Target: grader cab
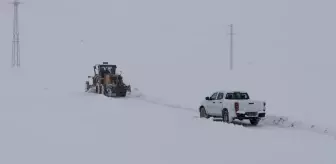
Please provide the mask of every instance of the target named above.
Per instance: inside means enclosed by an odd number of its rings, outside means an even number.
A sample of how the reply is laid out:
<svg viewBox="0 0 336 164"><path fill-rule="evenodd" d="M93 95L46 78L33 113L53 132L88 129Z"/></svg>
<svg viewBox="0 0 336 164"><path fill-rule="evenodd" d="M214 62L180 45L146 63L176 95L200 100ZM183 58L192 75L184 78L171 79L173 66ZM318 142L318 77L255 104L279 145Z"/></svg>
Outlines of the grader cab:
<svg viewBox="0 0 336 164"><path fill-rule="evenodd" d="M94 69L94 76L88 76L89 79L92 79L92 84L89 83L89 81L86 81L86 91L88 91L92 88L95 89L95 93L102 94L109 97L125 97L127 94L127 92L131 92L131 88L130 85L126 85L123 80L123 78L121 74L116 73L116 70L117 66L115 65L108 64L107 62L103 62L103 64L98 64L93 67Z"/></svg>

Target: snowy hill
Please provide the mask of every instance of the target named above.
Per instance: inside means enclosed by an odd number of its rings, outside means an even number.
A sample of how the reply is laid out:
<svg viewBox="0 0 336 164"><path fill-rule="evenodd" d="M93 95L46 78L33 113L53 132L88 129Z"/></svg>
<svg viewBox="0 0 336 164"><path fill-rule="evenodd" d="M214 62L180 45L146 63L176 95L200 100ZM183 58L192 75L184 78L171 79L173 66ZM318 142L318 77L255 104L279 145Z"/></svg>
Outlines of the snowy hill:
<svg viewBox="0 0 336 164"><path fill-rule="evenodd" d="M332 4L301 1L257 1L253 2L231 1L208 1L174 0L163 2L147 0L141 1L101 1L29 0L20 7L21 57L22 65L21 69L10 69L12 17L11 7L4 1L0 1L0 52L1 56L0 65L1 72L0 113L0 163L32 163L36 164L55 163L128 163L204 163L215 160L212 155L225 162L246 163L299 163L312 164L319 163L334 164L336 159L333 155L336 149L336 123L333 117L334 112L333 105L336 79L333 75L334 50L331 39L336 35L330 16L333 12ZM229 125L216 121L199 119L197 109L200 101L216 89L236 89L248 91L253 99L263 100L267 101L267 117L258 127L252 127L247 124L239 122ZM92 66L103 61L118 64L118 70L122 70L126 79L132 86L140 89L141 97L132 97L124 99L112 99L84 92L84 80L93 73ZM235 25L235 71L228 71L228 45L227 26L230 22ZM318 22L312 25L311 20Z"/></svg>

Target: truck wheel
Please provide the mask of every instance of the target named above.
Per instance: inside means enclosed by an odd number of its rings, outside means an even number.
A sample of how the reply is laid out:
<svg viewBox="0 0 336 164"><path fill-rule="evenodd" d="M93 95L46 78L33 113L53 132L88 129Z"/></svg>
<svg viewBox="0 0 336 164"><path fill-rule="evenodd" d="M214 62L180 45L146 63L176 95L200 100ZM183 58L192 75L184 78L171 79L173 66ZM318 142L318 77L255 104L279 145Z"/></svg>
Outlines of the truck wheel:
<svg viewBox="0 0 336 164"><path fill-rule="evenodd" d="M201 107L200 110L200 118L208 118L206 119L210 118L209 115L208 116L204 107Z"/></svg>
<svg viewBox="0 0 336 164"><path fill-rule="evenodd" d="M250 123L255 126L258 125L258 124L260 120L259 118L252 118L254 119L250 119Z"/></svg>
<svg viewBox="0 0 336 164"><path fill-rule="evenodd" d="M224 123L230 123L229 117L229 113L227 109L223 109L222 112L222 118Z"/></svg>

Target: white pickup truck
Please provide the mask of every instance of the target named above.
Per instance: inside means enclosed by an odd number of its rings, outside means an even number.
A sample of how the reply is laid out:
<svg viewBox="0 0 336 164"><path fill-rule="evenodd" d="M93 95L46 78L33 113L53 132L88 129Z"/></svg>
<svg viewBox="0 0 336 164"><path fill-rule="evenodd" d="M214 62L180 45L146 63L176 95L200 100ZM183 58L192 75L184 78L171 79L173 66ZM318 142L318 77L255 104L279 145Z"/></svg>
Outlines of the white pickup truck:
<svg viewBox="0 0 336 164"><path fill-rule="evenodd" d="M220 117L223 119L223 122L230 123L235 119L243 120L244 119L249 119L252 125L257 125L262 117L265 117L266 111L266 102L263 101L251 100L247 92L237 91L225 91L217 91L213 93L210 97L206 97L201 103L199 107L200 116L201 118Z"/></svg>

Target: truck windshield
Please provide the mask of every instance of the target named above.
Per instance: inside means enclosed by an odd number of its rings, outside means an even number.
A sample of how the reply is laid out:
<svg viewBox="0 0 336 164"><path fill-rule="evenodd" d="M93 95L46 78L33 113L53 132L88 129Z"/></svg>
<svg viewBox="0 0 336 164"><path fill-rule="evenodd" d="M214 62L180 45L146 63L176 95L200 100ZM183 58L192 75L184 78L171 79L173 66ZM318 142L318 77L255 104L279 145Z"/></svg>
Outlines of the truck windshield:
<svg viewBox="0 0 336 164"><path fill-rule="evenodd" d="M246 93L236 92L232 92L234 93L227 93L226 98L226 99L233 100L247 100L249 99L249 95Z"/></svg>

